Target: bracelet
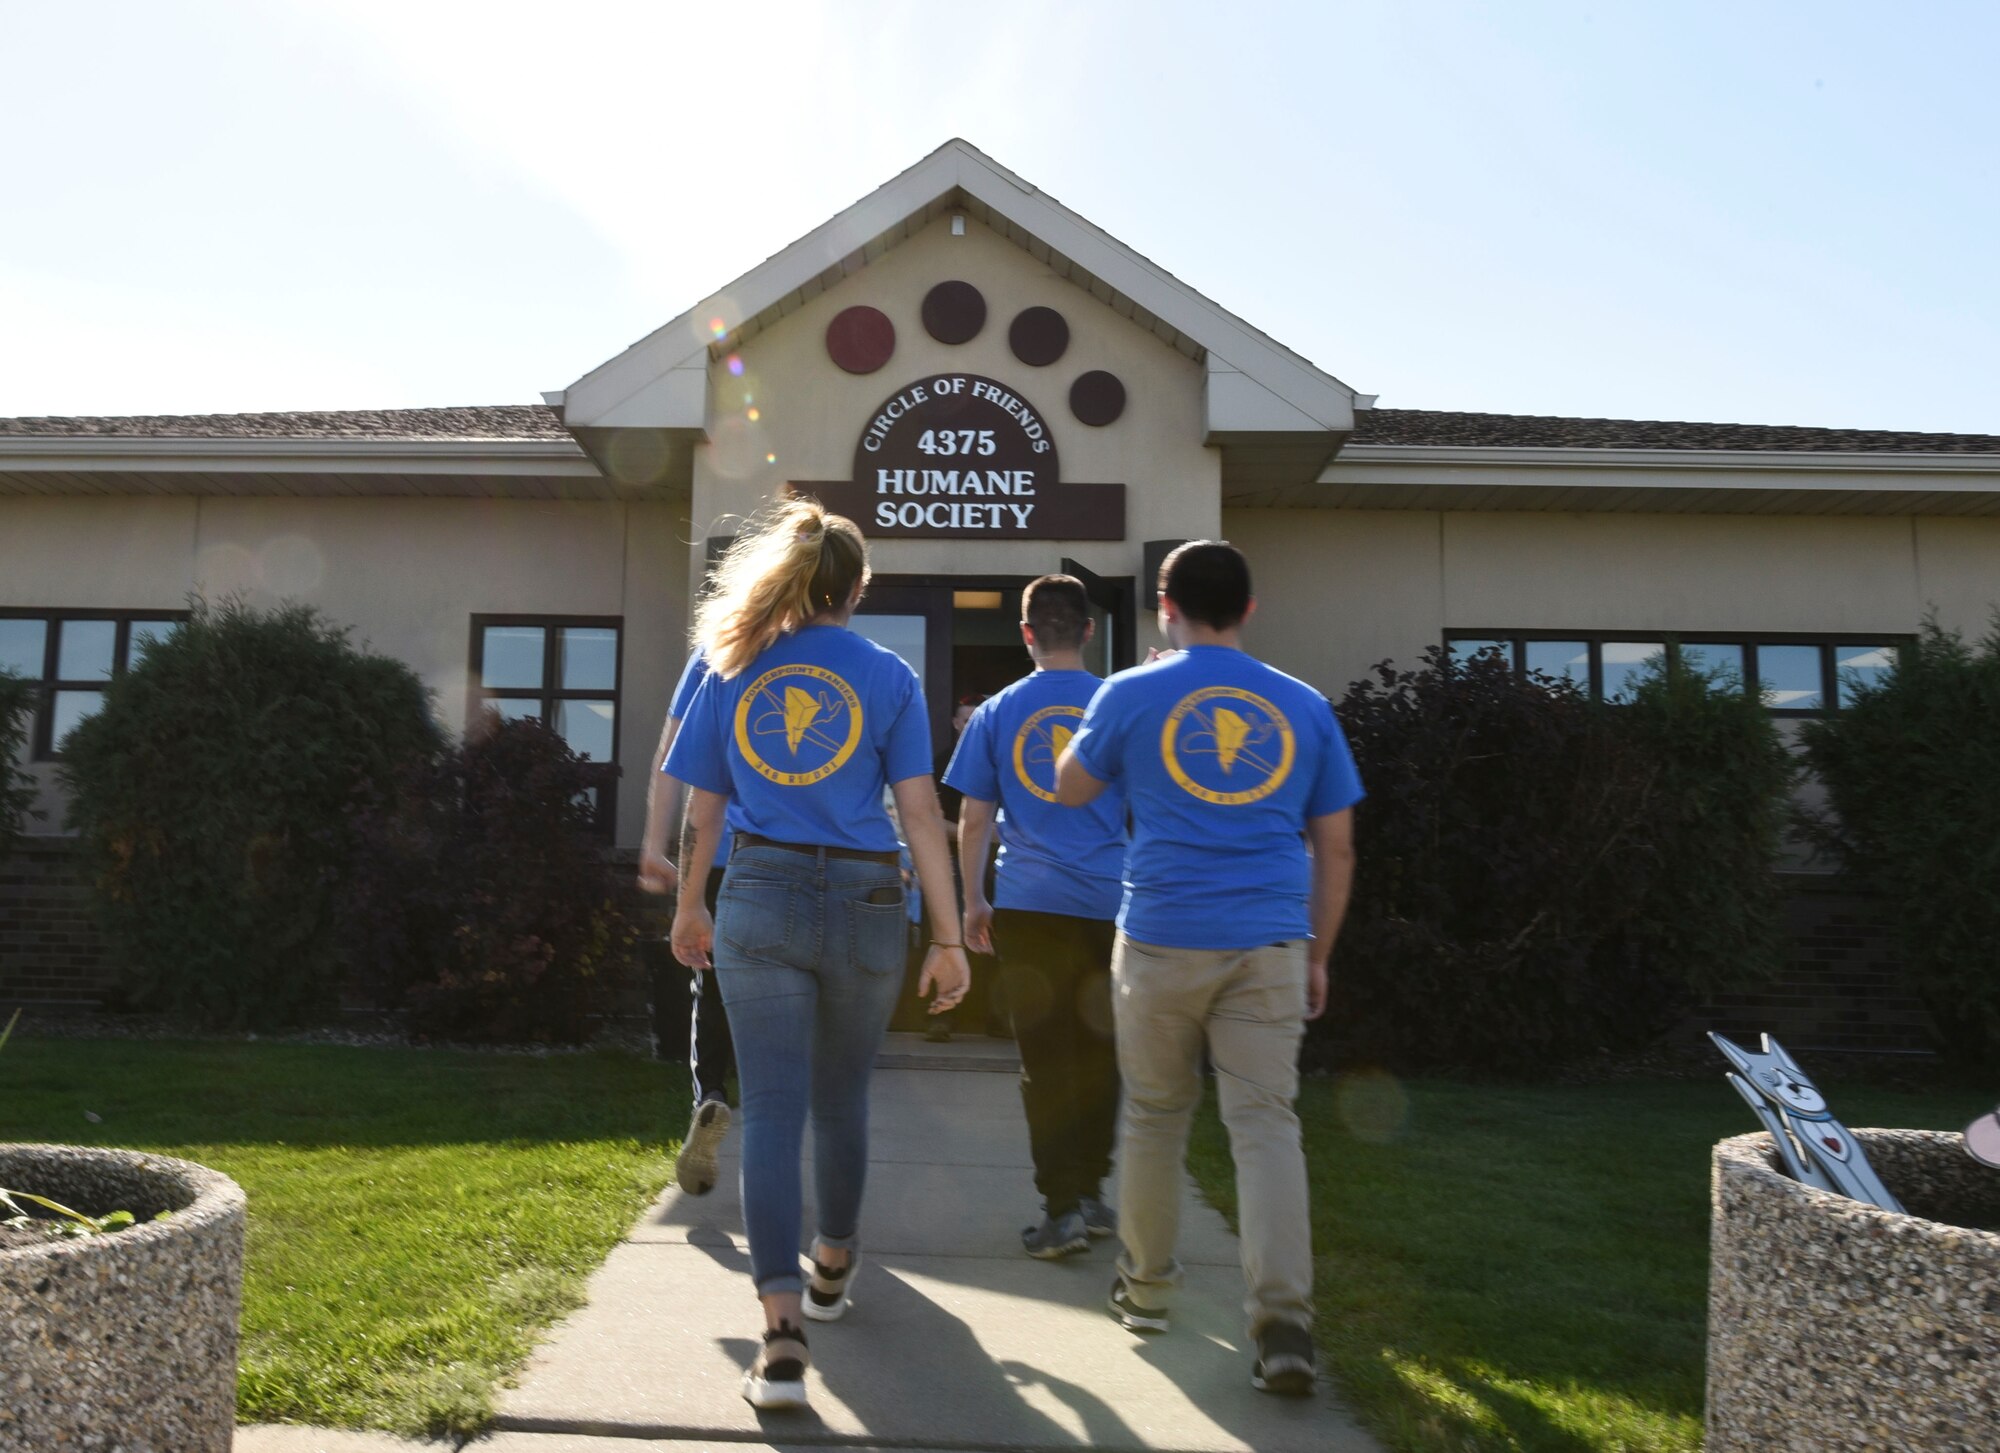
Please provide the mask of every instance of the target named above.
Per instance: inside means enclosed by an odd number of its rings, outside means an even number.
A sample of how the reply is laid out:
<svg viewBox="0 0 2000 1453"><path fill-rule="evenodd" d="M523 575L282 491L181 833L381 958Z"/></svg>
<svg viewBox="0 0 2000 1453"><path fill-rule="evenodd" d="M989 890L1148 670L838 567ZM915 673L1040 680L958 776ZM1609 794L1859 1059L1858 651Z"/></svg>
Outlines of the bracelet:
<svg viewBox="0 0 2000 1453"><path fill-rule="evenodd" d="M963 948L965 944L961 941L952 943L936 940L931 940L931 946L948 948L955 947Z"/></svg>

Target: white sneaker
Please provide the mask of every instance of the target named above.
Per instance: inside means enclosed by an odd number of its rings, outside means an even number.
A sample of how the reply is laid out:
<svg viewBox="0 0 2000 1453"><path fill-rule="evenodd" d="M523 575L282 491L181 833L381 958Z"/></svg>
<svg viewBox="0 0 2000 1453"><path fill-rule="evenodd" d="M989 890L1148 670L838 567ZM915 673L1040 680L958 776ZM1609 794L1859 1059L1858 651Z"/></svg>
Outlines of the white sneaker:
<svg viewBox="0 0 2000 1453"><path fill-rule="evenodd" d="M802 1329L782 1325L764 1332L763 1346L743 1380L742 1395L752 1406L761 1410L803 1410L808 1407L805 1378L809 1355Z"/></svg>

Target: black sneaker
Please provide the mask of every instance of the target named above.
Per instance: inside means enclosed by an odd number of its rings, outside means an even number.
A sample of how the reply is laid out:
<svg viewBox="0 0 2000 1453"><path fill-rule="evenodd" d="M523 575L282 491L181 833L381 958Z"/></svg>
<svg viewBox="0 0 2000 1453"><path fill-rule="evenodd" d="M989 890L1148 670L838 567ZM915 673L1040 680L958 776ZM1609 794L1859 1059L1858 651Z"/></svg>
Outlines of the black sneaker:
<svg viewBox="0 0 2000 1453"><path fill-rule="evenodd" d="M724 1100L704 1099L696 1108L681 1150L675 1161L675 1180L682 1190L691 1195L702 1196L712 1190L718 1175L717 1152L730 1124L730 1108Z"/></svg>
<svg viewBox="0 0 2000 1453"><path fill-rule="evenodd" d="M812 1273L808 1280L802 1300L802 1311L807 1318L823 1322L839 1320L851 1306L851 1288L860 1258L859 1251L851 1251L847 1263L837 1270L827 1267L814 1256L812 1260Z"/></svg>
<svg viewBox="0 0 2000 1453"><path fill-rule="evenodd" d="M752 1406L762 1410L805 1410L808 1405L804 1380L809 1356L802 1328L781 1326L765 1331L762 1348L742 1381L742 1395Z"/></svg>
<svg viewBox="0 0 2000 1453"><path fill-rule="evenodd" d="M1316 1351L1309 1330L1295 1323L1271 1322L1257 1336L1258 1355L1252 1378L1253 1387L1258 1390L1286 1396L1306 1396L1312 1393L1316 1380Z"/></svg>
<svg viewBox="0 0 2000 1453"><path fill-rule="evenodd" d="M1096 1197L1081 1197L1077 1206L1083 1217L1088 1235L1093 1239L1116 1236L1117 1224L1115 1211Z"/></svg>
<svg viewBox="0 0 2000 1453"><path fill-rule="evenodd" d="M1144 1334L1159 1333L1169 1331L1169 1315L1166 1309L1145 1308L1132 1300L1124 1278L1121 1274L1114 1281L1109 1299L1109 1306L1113 1316L1125 1329Z"/></svg>
<svg viewBox="0 0 2000 1453"><path fill-rule="evenodd" d="M1056 1217L1045 1214L1039 1225L1023 1228L1022 1239L1027 1254L1038 1259L1054 1260L1086 1251L1089 1245L1089 1237L1081 1210L1072 1209Z"/></svg>

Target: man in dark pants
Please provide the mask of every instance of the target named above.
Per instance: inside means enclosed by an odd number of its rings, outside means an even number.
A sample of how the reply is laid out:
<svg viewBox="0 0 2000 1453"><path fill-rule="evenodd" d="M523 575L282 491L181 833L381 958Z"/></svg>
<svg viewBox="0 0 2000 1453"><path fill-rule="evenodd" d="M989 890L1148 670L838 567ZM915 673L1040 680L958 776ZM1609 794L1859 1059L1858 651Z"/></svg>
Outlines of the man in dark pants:
<svg viewBox="0 0 2000 1453"><path fill-rule="evenodd" d="M675 1169L676 1182L689 1194L704 1195L717 1179L717 1153L731 1121L725 1086L735 1067L732 1041L722 1000L713 971L684 969L666 952L652 967L656 1056L665 1058L679 1019L668 1007L683 975L689 975L687 1051L695 1108ZM669 829L678 813L682 784L663 773L663 765L686 708L707 673L705 658L698 651L691 656L676 687L655 756L648 785L647 815L639 862L639 887L650 894L669 895L679 887L679 873L665 851ZM713 916L724 871L717 865L705 885L705 904ZM730 844L726 828L717 855L718 864L726 862Z"/></svg>
<svg viewBox="0 0 2000 1453"><path fill-rule="evenodd" d="M1064 574L1034 580L1023 592L1021 631L1036 670L978 706L966 725L944 781L963 794L958 833L965 903L964 939L971 950L999 955L1002 996L1012 1019L1023 1067L1022 1090L1043 1217L1022 1234L1029 1255L1052 1260L1084 1251L1090 1237L1115 1234L1115 1220L1100 1195L1109 1168L1120 1094L1108 974L1122 883L1125 840L1123 792L1105 793L1088 807L1064 808L1055 798L1055 763L1101 682L1084 668L1081 653L1093 630L1084 585ZM992 905L985 895L987 853L996 827L1001 842Z"/></svg>

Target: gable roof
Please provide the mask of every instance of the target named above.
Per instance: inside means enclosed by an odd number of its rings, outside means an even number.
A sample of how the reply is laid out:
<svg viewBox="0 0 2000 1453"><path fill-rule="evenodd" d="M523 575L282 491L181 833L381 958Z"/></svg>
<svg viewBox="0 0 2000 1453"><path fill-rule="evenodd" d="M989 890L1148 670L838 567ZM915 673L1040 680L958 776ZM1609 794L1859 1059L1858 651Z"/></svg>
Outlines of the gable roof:
<svg viewBox="0 0 2000 1453"><path fill-rule="evenodd" d="M1328 457L1354 424L1356 391L1226 310L960 139L953 139L871 194L550 398L561 403L565 424L577 431L636 427L699 437L707 425L710 360L867 266L944 212L961 209L1021 246L1039 261L1208 368L1206 437L1229 451L1264 444Z"/></svg>

